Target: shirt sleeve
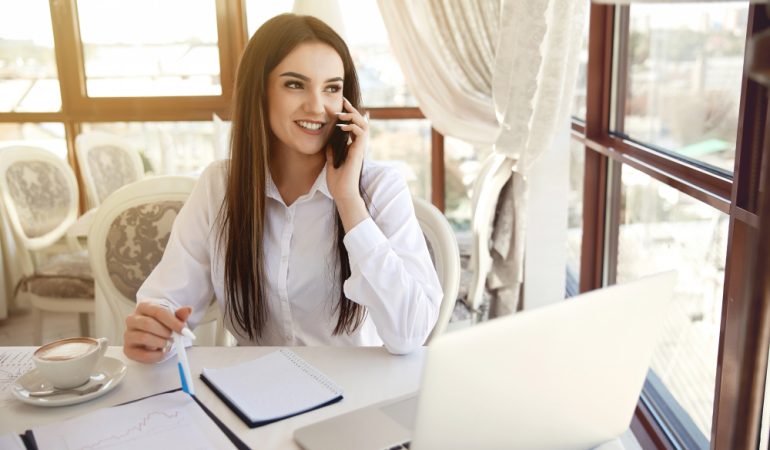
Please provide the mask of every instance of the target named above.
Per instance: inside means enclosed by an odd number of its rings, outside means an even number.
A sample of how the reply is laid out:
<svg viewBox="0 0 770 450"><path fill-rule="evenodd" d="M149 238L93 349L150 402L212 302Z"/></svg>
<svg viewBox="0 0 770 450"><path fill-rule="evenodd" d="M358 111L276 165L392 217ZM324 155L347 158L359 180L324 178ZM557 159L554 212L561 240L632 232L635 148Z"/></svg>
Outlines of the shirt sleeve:
<svg viewBox="0 0 770 450"><path fill-rule="evenodd" d="M173 310L186 306L192 307L193 312L188 321L190 328L194 328L203 317L214 296L210 268L211 262L210 243L212 228L210 222L210 179L215 168L209 167L201 176L195 187L174 221L167 245L160 261L137 292L137 303L149 302L163 305Z"/></svg>
<svg viewBox="0 0 770 450"><path fill-rule="evenodd" d="M351 275L344 283L345 296L366 307L387 349L394 354L408 353L417 347L423 345L437 320L443 293L421 229L415 215L410 193L405 181L395 169L386 169L377 175L367 191L372 196L369 208L372 217L361 222L348 232L343 241L349 255Z"/></svg>

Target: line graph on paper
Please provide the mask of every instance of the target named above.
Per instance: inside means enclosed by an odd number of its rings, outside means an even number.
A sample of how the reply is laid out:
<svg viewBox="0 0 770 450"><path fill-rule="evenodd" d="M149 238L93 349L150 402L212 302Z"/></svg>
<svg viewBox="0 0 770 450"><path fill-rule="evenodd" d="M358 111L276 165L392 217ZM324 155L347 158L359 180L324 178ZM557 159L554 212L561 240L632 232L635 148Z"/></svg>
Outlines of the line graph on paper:
<svg viewBox="0 0 770 450"><path fill-rule="evenodd" d="M146 440L149 436L154 441L164 434L171 433L178 429L189 425L187 418L182 411L176 410L171 410L167 411L154 411L150 412L143 417L134 425L121 432L107 435L77 448L77 450L92 450L112 448L119 446L129 445L134 448L144 447L141 441Z"/></svg>
<svg viewBox="0 0 770 450"><path fill-rule="evenodd" d="M9 403L14 401L10 389L11 386L16 379L34 367L31 351L4 351L0 353L0 407L4 407Z"/></svg>
<svg viewBox="0 0 770 450"><path fill-rule="evenodd" d="M231 443L187 394L170 393L156 396L125 405L102 409L58 423L47 425L32 429L39 448L47 448L67 450L112 450L135 449L147 450L177 448L194 449L212 449L232 447Z"/></svg>

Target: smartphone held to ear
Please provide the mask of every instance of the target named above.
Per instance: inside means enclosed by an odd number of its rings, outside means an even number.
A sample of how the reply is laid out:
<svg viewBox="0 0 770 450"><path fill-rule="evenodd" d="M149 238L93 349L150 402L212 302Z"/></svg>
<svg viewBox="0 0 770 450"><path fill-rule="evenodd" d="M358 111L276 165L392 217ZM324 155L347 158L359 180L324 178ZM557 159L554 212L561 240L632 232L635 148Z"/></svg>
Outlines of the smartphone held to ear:
<svg viewBox="0 0 770 450"><path fill-rule="evenodd" d="M350 122L339 120L335 126L329 141L332 148L333 160L332 160L334 168L339 168L344 162L347 156L348 150L348 144L349 132L341 129L337 124L347 124Z"/></svg>

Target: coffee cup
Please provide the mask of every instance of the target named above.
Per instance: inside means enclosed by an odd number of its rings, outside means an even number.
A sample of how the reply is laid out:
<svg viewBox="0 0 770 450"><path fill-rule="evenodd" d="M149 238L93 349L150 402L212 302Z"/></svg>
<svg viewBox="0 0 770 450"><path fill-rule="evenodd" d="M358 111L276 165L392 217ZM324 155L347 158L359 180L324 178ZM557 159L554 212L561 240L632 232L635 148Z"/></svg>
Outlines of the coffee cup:
<svg viewBox="0 0 770 450"><path fill-rule="evenodd" d="M89 381L91 375L98 362L107 350L108 342L106 338L75 337L53 341L38 348L33 355L33 360L37 369L43 377L53 384L54 388L67 389L82 385Z"/></svg>

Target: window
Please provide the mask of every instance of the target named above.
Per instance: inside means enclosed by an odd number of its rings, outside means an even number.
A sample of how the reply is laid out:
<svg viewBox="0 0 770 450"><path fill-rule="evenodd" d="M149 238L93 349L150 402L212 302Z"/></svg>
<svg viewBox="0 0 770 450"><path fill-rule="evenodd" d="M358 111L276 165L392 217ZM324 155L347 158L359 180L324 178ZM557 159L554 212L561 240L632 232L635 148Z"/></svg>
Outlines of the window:
<svg viewBox="0 0 770 450"><path fill-rule="evenodd" d="M614 130L633 139L728 172L733 171L738 119L738 114L747 24L748 4L736 3L637 5L630 7L628 43L628 55L618 77L627 76L626 92L621 100L622 112Z"/></svg>
<svg viewBox="0 0 770 450"><path fill-rule="evenodd" d="M469 232L471 221L471 206L474 184L486 159L492 152L491 146L474 146L457 138L446 137L444 141L445 157L445 215L452 225L456 232Z"/></svg>
<svg viewBox="0 0 770 450"><path fill-rule="evenodd" d="M136 0L129 2L118 0L78 0L78 14L85 65L86 89L89 97L132 97L218 95L222 93L217 32L216 4L214 0Z"/></svg>
<svg viewBox="0 0 770 450"><path fill-rule="evenodd" d="M61 101L50 13L47 0L31 0L20 2L9 0L0 0L0 112L43 112L60 111Z"/></svg>
<svg viewBox="0 0 770 450"><path fill-rule="evenodd" d="M67 159L67 146L65 136L65 126L61 123L51 123L44 122L40 123L0 123L0 147L15 145L33 146L47 150L59 157L63 159Z"/></svg>
<svg viewBox="0 0 770 450"><path fill-rule="evenodd" d="M764 235L757 231L759 216L757 202L763 177L757 165L764 157L761 143L767 141L766 88L747 78L744 68L745 39L770 28L764 7L748 6L747 2L706 2L662 5L635 3L631 6L591 5L591 38L613 46L589 44L587 80L590 86L612 86L612 98L606 99L601 89L587 91L585 122L573 117L573 135L586 146L582 197L585 210L597 213L582 217L581 290L589 290L675 267L679 275L670 313L664 320L660 344L655 352L632 428L652 445L676 448L725 448L754 445L754 437L746 434L752 424L736 412L749 410L738 384L755 372L754 360L738 350L737 341L758 342L761 333L744 324L760 301L746 295L745 286L759 284L747 270L747 262ZM754 384L743 383L752 387L751 395L764 395Z"/></svg>
<svg viewBox="0 0 770 450"><path fill-rule="evenodd" d="M370 133L371 159L385 162L390 161L401 171L407 182L411 195L430 201L431 197L431 171L430 160L431 132L430 123L426 120L370 120Z"/></svg>
<svg viewBox="0 0 770 450"><path fill-rule="evenodd" d="M142 158L146 174L159 175L191 175L200 174L206 166L215 160L215 125L211 122L139 122L115 123L88 123L83 125L83 131L103 131L118 135L131 142Z"/></svg>
<svg viewBox="0 0 770 450"><path fill-rule="evenodd" d="M584 173L585 147L578 141L572 138L569 150L570 157L569 166L569 190L567 224L567 261L566 292L567 296L577 295L579 290L581 252L583 224L583 195Z"/></svg>
<svg viewBox="0 0 770 450"><path fill-rule="evenodd" d="M676 402L687 414L679 420L692 420L704 436L710 436L713 407L715 378L727 242L728 216L628 166L623 166L619 233L618 242L617 283L628 281L666 270L677 270L677 284L668 317L664 321L651 367Z"/></svg>
<svg viewBox="0 0 770 450"><path fill-rule="evenodd" d="M345 31L345 39L348 44L357 69L364 103L369 107L417 107L417 102L408 89L399 65L392 53L389 45L387 32L379 12L376 1L370 0L364 1L358 0L339 0Z"/></svg>
<svg viewBox="0 0 770 450"><path fill-rule="evenodd" d="M261 25L269 19L277 15L284 13L291 12L293 4L293 0L245 0L247 27L247 34L249 39Z"/></svg>
<svg viewBox="0 0 770 450"><path fill-rule="evenodd" d="M589 15L586 13L586 20L580 52L578 56L578 73L576 79L576 84L573 96L573 102L571 106L571 113L573 117L581 121L585 121L586 115L587 76L588 48L588 36L589 26L588 21Z"/></svg>

